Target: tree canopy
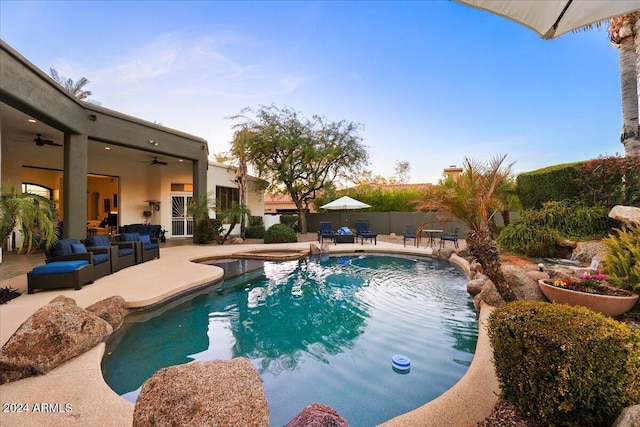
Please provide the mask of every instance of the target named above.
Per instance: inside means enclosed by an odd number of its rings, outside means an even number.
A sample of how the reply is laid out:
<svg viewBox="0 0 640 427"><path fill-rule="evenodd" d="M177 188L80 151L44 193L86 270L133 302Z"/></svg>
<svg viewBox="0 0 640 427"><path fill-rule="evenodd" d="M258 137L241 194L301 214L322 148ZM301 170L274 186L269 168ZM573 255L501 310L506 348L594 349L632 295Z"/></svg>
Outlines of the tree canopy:
<svg viewBox="0 0 640 427"><path fill-rule="evenodd" d="M243 146L247 163L253 166L258 176L270 183L268 190L274 193L288 193L299 211L301 233L307 233L306 214L309 203L326 184L338 181L351 181L368 163L368 153L359 134L363 125L345 120L334 122L317 115L307 118L287 107L282 108L273 105L260 107L256 112L246 109L232 119L239 121L235 128L246 130ZM255 115L255 119L248 116Z"/></svg>

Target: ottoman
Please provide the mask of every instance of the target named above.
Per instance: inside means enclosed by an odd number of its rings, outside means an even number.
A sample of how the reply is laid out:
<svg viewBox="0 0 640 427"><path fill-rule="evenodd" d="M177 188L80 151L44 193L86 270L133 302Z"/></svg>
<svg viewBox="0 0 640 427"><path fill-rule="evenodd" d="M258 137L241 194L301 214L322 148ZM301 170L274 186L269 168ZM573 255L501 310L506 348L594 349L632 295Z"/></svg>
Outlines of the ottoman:
<svg viewBox="0 0 640 427"><path fill-rule="evenodd" d="M93 282L93 274L92 270L93 266L86 260L71 260L69 261L57 261L35 267L31 272L27 273L28 279L28 293L33 294L36 289L51 289L72 287L76 290L80 290L84 284Z"/></svg>

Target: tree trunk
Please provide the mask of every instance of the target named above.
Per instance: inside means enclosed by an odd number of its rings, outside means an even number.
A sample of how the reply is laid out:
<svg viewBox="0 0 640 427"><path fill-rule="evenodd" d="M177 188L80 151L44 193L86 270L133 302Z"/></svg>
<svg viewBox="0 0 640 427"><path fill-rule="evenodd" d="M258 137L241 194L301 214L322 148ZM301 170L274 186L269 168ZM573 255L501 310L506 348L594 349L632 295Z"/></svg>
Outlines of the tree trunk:
<svg viewBox="0 0 640 427"><path fill-rule="evenodd" d="M625 156L636 156L640 155L640 137L638 96L637 89L637 56L635 47L636 25L636 20L634 16L628 17L626 15L613 19L610 28L611 40L615 47L619 48L620 60L621 96L623 119L623 123L620 141L624 146L625 152Z"/></svg>
<svg viewBox="0 0 640 427"><path fill-rule="evenodd" d="M471 254L476 258L478 262L482 265L484 272L494 284L498 292L505 302L511 302L517 299L513 291L507 282L502 272L498 249L495 241L489 238L489 231L483 232L469 230L467 237L467 244Z"/></svg>
<svg viewBox="0 0 640 427"><path fill-rule="evenodd" d="M503 223L505 227L509 225L510 225L510 211L508 210L502 210L501 213L501 215L503 219Z"/></svg>
<svg viewBox="0 0 640 427"><path fill-rule="evenodd" d="M299 221L300 229L300 233L305 235L308 231L307 221L306 216L306 209L305 209L301 206L299 207L298 208Z"/></svg>

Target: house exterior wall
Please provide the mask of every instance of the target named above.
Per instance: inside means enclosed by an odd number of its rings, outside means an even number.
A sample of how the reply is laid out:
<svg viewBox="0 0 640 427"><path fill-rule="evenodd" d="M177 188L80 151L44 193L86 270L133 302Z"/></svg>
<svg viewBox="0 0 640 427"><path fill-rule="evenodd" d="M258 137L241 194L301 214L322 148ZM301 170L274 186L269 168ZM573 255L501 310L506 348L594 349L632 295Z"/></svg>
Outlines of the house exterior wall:
<svg viewBox="0 0 640 427"><path fill-rule="evenodd" d="M141 222L142 204L148 199L162 199L167 210L161 214L161 221L171 215L169 192L170 187L162 184L171 179L167 169L162 172L154 172L121 158L115 164L105 156L89 154L88 147L94 143L103 143L138 151L184 159L187 165L184 169L189 176L188 182L193 183L195 196L207 194L208 149L206 140L185 133L148 122L89 103L78 101L50 78L0 39L0 103L12 107L63 134L64 146L54 150L46 150L31 143L18 143L3 136L0 140L0 170L3 182L10 181L19 186L22 181L23 165L63 171L62 188L57 189L64 195L63 205L64 237L84 238L86 234L87 208L87 173L119 176L120 182L119 224ZM0 122L2 134L16 124ZM178 173L184 174L181 166ZM155 141L156 145L150 145L150 141Z"/></svg>

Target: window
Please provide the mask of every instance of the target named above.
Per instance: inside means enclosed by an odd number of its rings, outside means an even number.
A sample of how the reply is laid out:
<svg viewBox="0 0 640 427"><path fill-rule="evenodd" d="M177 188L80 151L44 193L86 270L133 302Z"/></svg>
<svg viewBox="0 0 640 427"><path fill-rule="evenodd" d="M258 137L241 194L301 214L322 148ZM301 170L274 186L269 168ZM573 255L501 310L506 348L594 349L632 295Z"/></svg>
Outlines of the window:
<svg viewBox="0 0 640 427"><path fill-rule="evenodd" d="M232 202L239 203L239 188L222 187L218 186L216 188L216 196L217 210L222 211L228 210L231 206Z"/></svg>
<svg viewBox="0 0 640 427"><path fill-rule="evenodd" d="M22 183L22 193L29 193L38 195L50 200L52 200L52 189L37 184L27 183Z"/></svg>

